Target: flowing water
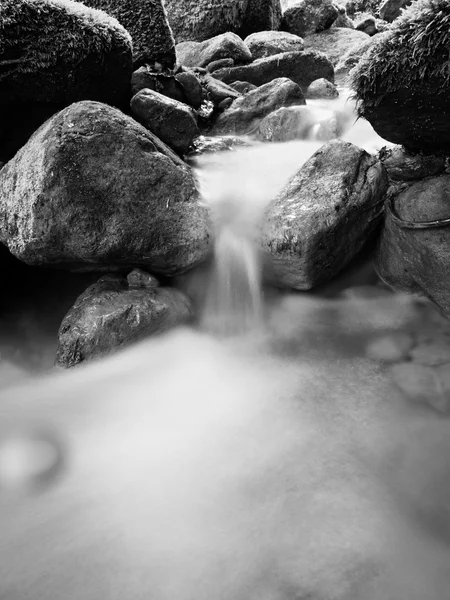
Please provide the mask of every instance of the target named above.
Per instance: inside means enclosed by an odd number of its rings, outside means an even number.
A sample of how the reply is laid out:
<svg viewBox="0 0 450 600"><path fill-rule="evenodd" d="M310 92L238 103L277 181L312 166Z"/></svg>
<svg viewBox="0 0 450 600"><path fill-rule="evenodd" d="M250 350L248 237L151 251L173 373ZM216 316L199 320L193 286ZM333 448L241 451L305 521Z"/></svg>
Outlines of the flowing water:
<svg viewBox="0 0 450 600"><path fill-rule="evenodd" d="M66 373L49 374L5 388L0 393L0 583L0 600L213 600L450 600L450 425L427 407L412 404L392 383L384 366L370 357L367 347L381 336L402 333L422 319L422 307L413 299L390 293L377 283L369 263L362 260L330 285L314 294L290 294L264 288L261 283L262 262L254 243L264 206L320 144L312 139L282 144L264 144L202 159L197 171L205 200L211 205L216 231L215 264L191 274L181 282L203 308L203 319L196 329L183 329L142 343L109 358ZM350 127L343 136L370 149L384 144L365 124ZM352 115L342 102L331 105Z"/></svg>

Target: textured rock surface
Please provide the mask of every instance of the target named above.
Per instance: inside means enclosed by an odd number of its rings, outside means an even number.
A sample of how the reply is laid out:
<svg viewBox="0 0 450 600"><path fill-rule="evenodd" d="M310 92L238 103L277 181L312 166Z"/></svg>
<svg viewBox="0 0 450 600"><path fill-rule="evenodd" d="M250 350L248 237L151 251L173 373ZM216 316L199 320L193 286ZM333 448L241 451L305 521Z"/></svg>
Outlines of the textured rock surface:
<svg viewBox="0 0 450 600"><path fill-rule="evenodd" d="M163 331L189 320L192 315L192 310L189 299L178 289L130 285L126 278L112 275L103 276L96 284L89 287L76 301L65 317L60 327L56 363L60 367L72 367L88 360L110 354L127 345Z"/></svg>
<svg viewBox="0 0 450 600"><path fill-rule="evenodd" d="M306 139L312 139L326 141L336 138L342 133L344 121L341 114L331 110L308 105L306 106L293 106L285 108L281 108L271 113L260 122L257 129L256 135L261 141L282 142L293 140Z"/></svg>
<svg viewBox="0 0 450 600"><path fill-rule="evenodd" d="M304 51L304 45L303 39L296 35L287 32L277 31L260 31L245 38L245 42L255 60L278 54L285 52L298 51Z"/></svg>
<svg viewBox="0 0 450 600"><path fill-rule="evenodd" d="M385 0L381 5L379 9L380 18L386 21L391 22L397 18L401 13L401 9L406 7L412 3L412 0Z"/></svg>
<svg viewBox="0 0 450 600"><path fill-rule="evenodd" d="M353 46L341 57L335 67L335 77L337 82L348 86L348 76L351 70L357 64L364 54L371 46L374 40L375 39L365 34L366 36L360 44Z"/></svg>
<svg viewBox="0 0 450 600"><path fill-rule="evenodd" d="M113 16L120 22L131 35L133 43L133 60L136 68L146 63L152 67L159 64L162 68L172 69L175 64L175 42L169 26L164 8L163 0L83 0L83 4L94 8L100 9Z"/></svg>
<svg viewBox="0 0 450 600"><path fill-rule="evenodd" d="M369 15L355 23L355 30L365 33L370 36L372 36L378 33L378 30L375 18Z"/></svg>
<svg viewBox="0 0 450 600"><path fill-rule="evenodd" d="M450 226L425 229L412 229L399 223L396 217L388 209L376 259L377 269L384 280L395 288L404 291L418 293L431 299L450 318L450 275L449 271L450 241ZM443 175L416 182L394 197L394 210L401 220L411 222L426 222L450 218L450 175Z"/></svg>
<svg viewBox="0 0 450 600"><path fill-rule="evenodd" d="M238 35L228 32L201 42L190 41L177 44L176 49L177 59L178 63L188 67L205 67L210 63L217 60L227 58L232 58L237 63L246 63L252 61L252 55L243 40Z"/></svg>
<svg viewBox="0 0 450 600"><path fill-rule="evenodd" d="M72 105L49 120L35 133L27 144L0 172L0 240L7 245L12 253L26 263L89 270L107 269L111 267L147 265L151 272L171 274L185 271L203 260L209 251L209 223L206 211L197 204L197 191L191 171L170 149L138 123L118 110L97 102L82 102Z"/></svg>
<svg viewBox="0 0 450 600"><path fill-rule="evenodd" d="M255 129L259 121L272 112L284 106L300 105L305 104L303 92L299 86L287 78L279 78L256 89L235 100L230 108L219 116L211 131L212 135L221 135L228 134L237 135L249 133Z"/></svg>
<svg viewBox="0 0 450 600"><path fill-rule="evenodd" d="M236 81L229 85L234 89L234 90L241 94L245 94L252 90L257 89L257 86L248 82L242 81Z"/></svg>
<svg viewBox="0 0 450 600"><path fill-rule="evenodd" d="M370 38L366 33L346 28L332 28L323 32L308 36L305 40L305 50L312 50L322 52L328 57L333 66L337 65L344 55L359 47Z"/></svg>
<svg viewBox="0 0 450 600"><path fill-rule="evenodd" d="M203 41L228 31L237 33L242 26L249 0L164 0L168 17L176 42L191 41Z"/></svg>
<svg viewBox="0 0 450 600"><path fill-rule="evenodd" d="M340 95L335 85L327 80L322 78L314 81L308 87L305 94L306 98L314 99L327 98L331 99L336 98Z"/></svg>
<svg viewBox="0 0 450 600"><path fill-rule="evenodd" d="M328 29L338 17L339 14L337 9L331 0L300 0L288 8L284 13L281 28L289 32L297 35L303 37Z"/></svg>
<svg viewBox="0 0 450 600"><path fill-rule="evenodd" d="M315 80L323 77L334 83L334 70L332 65L325 55L314 51L284 53L257 60L248 65L215 71L214 76L229 84L238 80L252 83L258 86L262 85L280 77L287 77L305 89Z"/></svg>
<svg viewBox="0 0 450 600"><path fill-rule="evenodd" d="M251 144L240 137L226 136L221 137L219 136L212 137L204 136L199 136L193 143L191 150L187 158L187 160L193 159L204 154L228 151L234 150L237 148L250 146Z"/></svg>
<svg viewBox="0 0 450 600"><path fill-rule="evenodd" d="M414 154L408 154L404 148L400 146L395 147L384 151L380 153L380 157L390 178L396 181L412 181L439 174L445 170L445 158L441 156Z"/></svg>
<svg viewBox="0 0 450 600"><path fill-rule="evenodd" d="M212 101L219 103L225 99L230 98L235 99L240 97L241 93L222 81L215 78L215 77L208 74L203 79L203 83L207 92Z"/></svg>
<svg viewBox="0 0 450 600"><path fill-rule="evenodd" d="M271 203L266 210L262 235L262 248L270 257L276 282L280 285L296 289L309 289L332 278L356 255L375 229L380 220L384 197L387 187L387 177L381 162L348 142L334 141L327 144L314 154Z"/></svg>
<svg viewBox="0 0 450 600"><path fill-rule="evenodd" d="M278 30L281 24L282 14L280 0L248 0L247 7L242 25L239 30L239 34L244 37L256 32L271 30Z"/></svg>
<svg viewBox="0 0 450 600"><path fill-rule="evenodd" d="M130 105L132 115L151 132L179 154L183 154L187 151L193 140L200 133L194 113L187 105L148 89L143 89L132 98Z"/></svg>

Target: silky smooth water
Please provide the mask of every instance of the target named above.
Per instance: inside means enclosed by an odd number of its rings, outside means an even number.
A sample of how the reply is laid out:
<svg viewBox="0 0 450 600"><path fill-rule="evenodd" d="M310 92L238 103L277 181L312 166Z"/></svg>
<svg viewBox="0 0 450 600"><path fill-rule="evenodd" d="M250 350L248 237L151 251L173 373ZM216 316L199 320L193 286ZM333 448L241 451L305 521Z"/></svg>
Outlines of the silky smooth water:
<svg viewBox="0 0 450 600"><path fill-rule="evenodd" d="M260 259L253 242L263 209L287 178L314 152L318 142L310 141L267 144L204 159L198 168L204 198L212 207L216 230L216 257L211 269L191 274L191 282L204 302L204 319L197 329L182 329L140 344L107 359L64 373L46 375L0 391L0 598L7 600L209 600L213 599L254 600L450 600L450 425L430 410L413 404L394 387L384 366L369 358L367 346L382 335L405 331L422 317L416 301L378 288L369 265L362 264L330 286L328 293L306 294L270 293L261 286ZM366 128L365 144L376 145L381 142ZM365 294L354 293L363 284ZM351 130L346 135L364 135Z"/></svg>

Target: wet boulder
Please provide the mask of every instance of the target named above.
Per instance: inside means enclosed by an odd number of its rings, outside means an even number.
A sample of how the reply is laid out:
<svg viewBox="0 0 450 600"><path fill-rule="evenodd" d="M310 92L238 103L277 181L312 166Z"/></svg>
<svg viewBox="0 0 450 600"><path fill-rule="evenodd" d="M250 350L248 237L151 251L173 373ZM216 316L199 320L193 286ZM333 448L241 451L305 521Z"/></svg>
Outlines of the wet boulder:
<svg viewBox="0 0 450 600"><path fill-rule="evenodd" d="M257 86L248 82L242 81L236 81L229 85L234 89L234 90L241 94L245 94L253 90L257 89Z"/></svg>
<svg viewBox="0 0 450 600"><path fill-rule="evenodd" d="M296 51L304 51L304 44L303 39L296 35L287 32L277 31L260 31L249 36L244 40L255 60L282 53Z"/></svg>
<svg viewBox="0 0 450 600"><path fill-rule="evenodd" d="M445 168L445 157L440 156L417 154L409 154L402 146L394 146L393 148L387 149L383 149L380 153L380 157L387 172L390 179L394 181L414 181L442 173Z"/></svg>
<svg viewBox="0 0 450 600"><path fill-rule="evenodd" d="M305 106L294 106L281 108L271 113L260 122L255 133L256 137L261 141L274 142L283 142L302 139L312 139L320 141L327 141L338 137L343 131L346 121L344 113L340 113L329 109L307 105Z"/></svg>
<svg viewBox="0 0 450 600"><path fill-rule="evenodd" d="M0 63L2 67L0 82L0 137L1 141L0 160L9 160L39 126L53 114L73 102L84 99L96 100L119 106L125 105L128 99L130 78L132 70L132 47L130 35L114 18L78 3L59 0L9 0L0 4Z"/></svg>
<svg viewBox="0 0 450 600"><path fill-rule="evenodd" d="M186 158L189 162L195 162L196 158L205 154L230 151L244 147L248 147L252 144L241 137L229 136L215 136L211 137L205 136L200 136L195 139L188 155Z"/></svg>
<svg viewBox="0 0 450 600"><path fill-rule="evenodd" d="M212 62L208 64L207 69L208 73L212 73L216 70L223 68L233 67L235 63L233 59L231 58L225 58L223 59L219 59Z"/></svg>
<svg viewBox="0 0 450 600"><path fill-rule="evenodd" d="M448 50L450 42L450 3L445 0L436 0L432 2L413 2L387 31L379 35L352 72L351 84L357 100L359 116L368 120L379 135L390 142L404 146L411 152L423 152L431 154L450 152L450 78L448 74Z"/></svg>
<svg viewBox="0 0 450 600"><path fill-rule="evenodd" d="M187 99L182 86L173 74L159 73L154 72L144 66L133 72L131 80L131 94L133 96L143 89L148 89L156 91L168 97L181 102L186 102Z"/></svg>
<svg viewBox="0 0 450 600"><path fill-rule="evenodd" d="M225 83L208 74L203 79L203 84L208 94L212 101L218 104L224 100L229 98L234 99L241 97L241 93Z"/></svg>
<svg viewBox="0 0 450 600"><path fill-rule="evenodd" d="M118 110L104 104L86 101L71 105L47 121L9 163L0 172L0 239L16 257L29 264L90 271L118 269L143 265L155 273L172 275L186 271L204 260L209 251L209 221L206 209L198 205L198 195L193 175L188 167L168 147L141 125Z"/></svg>
<svg viewBox="0 0 450 600"><path fill-rule="evenodd" d="M243 24L249 0L194 0L165 0L165 5L170 25L177 43L187 41L204 41L226 32L238 33Z"/></svg>
<svg viewBox="0 0 450 600"><path fill-rule="evenodd" d="M168 23L163 0L83 0L83 4L103 11L116 18L131 35L133 44L133 60L135 68L145 64L154 69L172 69L175 65L176 60L174 39Z"/></svg>
<svg viewBox="0 0 450 600"><path fill-rule="evenodd" d="M432 300L446 316L450 319L450 276L448 267L450 254L450 175L445 174L437 177L430 177L414 183L399 193L392 192L387 206L385 223L376 258L376 267L383 280L398 290L420 294Z"/></svg>
<svg viewBox="0 0 450 600"><path fill-rule="evenodd" d="M338 97L339 93L335 85L325 79L321 78L312 82L308 87L305 94L306 98L313 99L333 99Z"/></svg>
<svg viewBox="0 0 450 600"><path fill-rule="evenodd" d="M379 14L382 19L388 22L392 22L398 17L400 16L402 9L408 7L412 2L412 0L385 0L379 8Z"/></svg>
<svg viewBox="0 0 450 600"><path fill-rule="evenodd" d="M176 49L178 63L184 66L191 67L205 67L212 62L221 59L229 58L233 59L236 64L252 62L252 55L249 49L242 39L238 35L228 32L201 42L189 41L177 44Z"/></svg>
<svg viewBox="0 0 450 600"><path fill-rule="evenodd" d="M387 185L387 177L381 162L361 149L347 142L335 140L326 144L314 154L269 205L264 218L261 240L262 248L272 263L274 279L278 285L300 290L310 289L332 278L354 257L368 240L380 222Z"/></svg>
<svg viewBox="0 0 450 600"><path fill-rule="evenodd" d="M80 296L64 318L60 327L56 362L57 366L66 368L76 366L86 361L104 356L145 338L165 331L189 320L193 313L190 301L181 291L173 288L158 287L157 279L142 277L142 271L140 276L123 277L118 275L107 275L91 286Z"/></svg>
<svg viewBox="0 0 450 600"><path fill-rule="evenodd" d="M143 89L132 98L130 105L132 115L144 126L166 144L182 156L187 151L194 138L200 134L196 118L192 109L185 104L148 89Z"/></svg>
<svg viewBox="0 0 450 600"><path fill-rule="evenodd" d="M331 28L326 31L308 36L305 40L305 49L324 53L333 65L336 66L345 54L360 46L370 38L366 33L346 28Z"/></svg>
<svg viewBox="0 0 450 600"><path fill-rule="evenodd" d="M228 134L237 135L247 134L255 130L260 120L270 113L284 106L300 105L305 104L304 96L300 87L292 81L286 78L278 78L236 99L231 106L219 116L211 131L212 135L224 135Z"/></svg>
<svg viewBox="0 0 450 600"><path fill-rule="evenodd" d="M300 0L288 8L283 15L281 28L284 30L299 36L304 37L330 28L339 15L338 10L331 0Z"/></svg>
<svg viewBox="0 0 450 600"><path fill-rule="evenodd" d="M232 83L236 81L245 81L259 86L281 77L289 78L305 90L313 80L324 78L334 83L334 68L325 55L314 51L305 51L303 52L291 52L279 54L256 60L248 65L219 70L214 73L215 77L227 83Z"/></svg>
<svg viewBox="0 0 450 600"><path fill-rule="evenodd" d="M280 0L248 0L247 6L243 22L239 30L239 34L244 38L252 33L263 31L278 30L280 26L282 18L282 12Z"/></svg>

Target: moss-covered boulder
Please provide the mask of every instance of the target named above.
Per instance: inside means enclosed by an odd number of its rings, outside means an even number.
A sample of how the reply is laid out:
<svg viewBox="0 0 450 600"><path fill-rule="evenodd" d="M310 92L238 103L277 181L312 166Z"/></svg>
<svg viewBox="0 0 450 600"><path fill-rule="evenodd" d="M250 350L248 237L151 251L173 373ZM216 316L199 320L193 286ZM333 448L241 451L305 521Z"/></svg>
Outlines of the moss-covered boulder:
<svg viewBox="0 0 450 600"><path fill-rule="evenodd" d="M162 0L82 0L86 5L106 12L116 18L129 32L133 41L133 57L135 69L147 63L153 68L159 65L163 68L172 69L175 64L175 45L173 36L168 23L167 17Z"/></svg>
<svg viewBox="0 0 450 600"><path fill-rule="evenodd" d="M359 116L366 118L382 138L401 145L413 151L450 153L450 62L449 58L450 36L450 3L446 0L416 0L393 24L387 32L381 34L352 72L351 82L358 104Z"/></svg>
<svg viewBox="0 0 450 600"><path fill-rule="evenodd" d="M155 136L134 120L116 109L101 103L87 101L73 104L52 117L31 138L28 142L0 172L0 239L16 257L29 264L88 271L109 270L146 265L152 273L170 275L181 273L201 262L208 255L210 242L208 211L198 203L198 194L193 174L189 167Z"/></svg>
<svg viewBox="0 0 450 600"><path fill-rule="evenodd" d="M54 113L75 101L91 99L114 105L125 105L129 95L129 83L132 70L132 55L131 38L125 29L113 18L104 13L69 0L5 0L0 3L0 145L0 160L9 160L39 126Z"/></svg>

